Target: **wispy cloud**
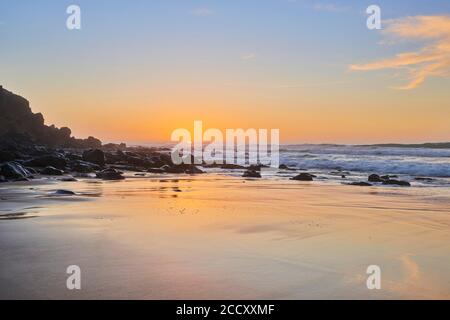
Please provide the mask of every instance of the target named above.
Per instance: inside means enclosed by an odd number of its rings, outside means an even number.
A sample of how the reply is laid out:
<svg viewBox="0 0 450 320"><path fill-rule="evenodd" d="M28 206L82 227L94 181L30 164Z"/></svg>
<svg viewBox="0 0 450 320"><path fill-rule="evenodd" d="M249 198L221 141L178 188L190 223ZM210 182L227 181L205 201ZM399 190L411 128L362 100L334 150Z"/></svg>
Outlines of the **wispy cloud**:
<svg viewBox="0 0 450 320"><path fill-rule="evenodd" d="M245 60L251 60L255 58L256 56L256 54L252 53L247 53L249 54L245 54L241 56L241 60L247 61Z"/></svg>
<svg viewBox="0 0 450 320"><path fill-rule="evenodd" d="M396 89L408 90L416 88L425 82L428 77L450 77L450 16L417 16L391 20L384 22L386 29L382 32L391 39L390 43L400 40L416 41L421 43L421 48L416 51L400 53L393 57L364 64L355 64L350 66L350 70L363 71L369 71L385 69L400 69L406 71L409 82L403 86L393 87Z"/></svg>
<svg viewBox="0 0 450 320"><path fill-rule="evenodd" d="M208 8L196 8L192 10L191 9L190 14L197 16L209 16L214 14L214 11Z"/></svg>

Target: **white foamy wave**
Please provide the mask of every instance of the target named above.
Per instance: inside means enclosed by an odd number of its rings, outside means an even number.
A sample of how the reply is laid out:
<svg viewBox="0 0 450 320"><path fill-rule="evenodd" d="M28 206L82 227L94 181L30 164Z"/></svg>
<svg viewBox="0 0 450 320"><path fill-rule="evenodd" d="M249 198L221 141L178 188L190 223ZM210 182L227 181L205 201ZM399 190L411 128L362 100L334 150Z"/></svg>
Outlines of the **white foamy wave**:
<svg viewBox="0 0 450 320"><path fill-rule="evenodd" d="M305 169L332 170L340 170L370 173L393 174L404 174L416 176L450 177L450 150L446 149L390 148L372 147L335 146L305 145L283 147L280 155L281 157L280 162L294 167Z"/></svg>

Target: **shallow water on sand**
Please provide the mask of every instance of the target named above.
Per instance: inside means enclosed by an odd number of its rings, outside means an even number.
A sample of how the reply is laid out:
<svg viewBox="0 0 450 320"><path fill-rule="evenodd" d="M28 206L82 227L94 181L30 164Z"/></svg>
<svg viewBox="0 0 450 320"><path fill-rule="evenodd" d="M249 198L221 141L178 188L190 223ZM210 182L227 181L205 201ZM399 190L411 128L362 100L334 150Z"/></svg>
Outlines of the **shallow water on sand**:
<svg viewBox="0 0 450 320"><path fill-rule="evenodd" d="M245 180L235 177L209 174L183 177L157 176L129 179L117 182L106 182L89 179L76 182L41 182L0 185L0 298L59 298L226 299L368 298L373 299L408 298L450 298L450 196L448 188L422 188L358 187L317 182L262 180ZM82 290L66 290L66 268L70 265L80 265L82 276ZM368 265L379 265L382 272L381 290L368 290L366 286ZM57 188L76 192L73 196L55 195Z"/></svg>

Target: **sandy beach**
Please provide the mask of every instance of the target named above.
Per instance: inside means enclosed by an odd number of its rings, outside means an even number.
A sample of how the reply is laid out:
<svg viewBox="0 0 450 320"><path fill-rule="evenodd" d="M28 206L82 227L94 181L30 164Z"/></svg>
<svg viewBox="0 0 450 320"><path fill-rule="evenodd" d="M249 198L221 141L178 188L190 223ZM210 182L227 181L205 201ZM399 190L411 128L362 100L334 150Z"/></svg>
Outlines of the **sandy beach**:
<svg viewBox="0 0 450 320"><path fill-rule="evenodd" d="M329 182L306 182L276 179L247 179L219 174L187 175L168 175L148 174L140 178L126 172L127 180L107 181L85 178L75 182L61 182L52 177L0 185L1 208L0 213L0 299L114 299L391 299L450 299L450 294L450 214L450 195L447 188L358 187ZM70 291L66 287L66 268L70 265L80 265L82 277L82 289ZM382 290L368 290L366 286L368 265L379 265L382 272ZM76 195L59 195L54 192L60 189L73 191Z"/></svg>

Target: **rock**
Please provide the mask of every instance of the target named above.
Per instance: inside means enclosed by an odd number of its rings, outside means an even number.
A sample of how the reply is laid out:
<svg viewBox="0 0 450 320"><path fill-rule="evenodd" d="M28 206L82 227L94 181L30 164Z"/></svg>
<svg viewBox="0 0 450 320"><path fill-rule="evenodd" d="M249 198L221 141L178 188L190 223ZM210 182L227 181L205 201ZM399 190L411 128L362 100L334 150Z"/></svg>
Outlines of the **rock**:
<svg viewBox="0 0 450 320"><path fill-rule="evenodd" d="M435 180L433 178L423 177L415 177L415 180L420 181L431 182Z"/></svg>
<svg viewBox="0 0 450 320"><path fill-rule="evenodd" d="M247 170L254 171L261 171L261 168L264 166L260 165L250 165L247 169Z"/></svg>
<svg viewBox="0 0 450 320"><path fill-rule="evenodd" d="M24 177L23 178L19 178L12 180L16 182L21 182L30 181L28 178Z"/></svg>
<svg viewBox="0 0 450 320"><path fill-rule="evenodd" d="M39 172L33 168L29 167L25 167L25 168L29 173L34 174L38 174Z"/></svg>
<svg viewBox="0 0 450 320"><path fill-rule="evenodd" d="M348 185L357 186L372 186L372 184L365 182L351 182L353 183L349 183Z"/></svg>
<svg viewBox="0 0 450 320"><path fill-rule="evenodd" d="M149 168L147 171L147 172L152 173L154 173L161 174L166 172L165 169L161 168Z"/></svg>
<svg viewBox="0 0 450 320"><path fill-rule="evenodd" d="M368 178L368 181L371 182L384 182L385 180L386 179L382 179L379 175L375 174L371 174Z"/></svg>
<svg viewBox="0 0 450 320"><path fill-rule="evenodd" d="M394 175L384 175L380 177L382 180L388 180L392 178L398 178L398 176Z"/></svg>
<svg viewBox="0 0 450 320"><path fill-rule="evenodd" d="M0 175L1 175L6 179L20 179L25 178L31 174L21 165L16 162L7 162L0 167Z"/></svg>
<svg viewBox="0 0 450 320"><path fill-rule="evenodd" d="M224 164L220 165L220 168L223 169L235 170L236 169L246 169L245 167L240 165L234 164Z"/></svg>
<svg viewBox="0 0 450 320"><path fill-rule="evenodd" d="M0 183L2 183L7 182L7 181L5 177L0 175Z"/></svg>
<svg viewBox="0 0 450 320"><path fill-rule="evenodd" d="M96 176L101 179L106 180L122 180L126 178L122 176L122 173L114 169L107 169L97 173Z"/></svg>
<svg viewBox="0 0 450 320"><path fill-rule="evenodd" d="M171 173L181 173L194 174L198 174L205 173L200 169L195 166L196 165L188 164L182 164L178 165L173 165L171 166L165 165L160 169L164 169L166 172Z"/></svg>
<svg viewBox="0 0 450 320"><path fill-rule="evenodd" d="M50 166L48 166L42 170L41 171L40 173L43 175L52 175L59 176L64 174L64 172L63 170L55 169L57 168Z"/></svg>
<svg viewBox="0 0 450 320"><path fill-rule="evenodd" d="M73 177L65 177L61 179L60 180L60 181L65 182L74 182L79 181Z"/></svg>
<svg viewBox="0 0 450 320"><path fill-rule="evenodd" d="M313 178L316 176L308 173L302 173L292 178L291 179L291 180L304 181L313 181Z"/></svg>
<svg viewBox="0 0 450 320"><path fill-rule="evenodd" d="M387 180L383 181L383 185L390 185L407 186L411 186L411 184L410 183L406 181L403 181L391 179L389 180Z"/></svg>
<svg viewBox="0 0 450 320"><path fill-rule="evenodd" d="M101 170L101 168L99 165L92 163L80 160L76 160L78 161L74 161L69 164L71 168L72 171L83 173L91 173L95 171Z"/></svg>
<svg viewBox="0 0 450 320"><path fill-rule="evenodd" d="M105 157L105 162L109 164L113 164L117 163L121 161L125 161L125 157L123 153L121 152L116 152L116 154L108 152L106 152L104 153Z"/></svg>
<svg viewBox="0 0 450 320"><path fill-rule="evenodd" d="M2 150L0 150L0 162L4 162L11 161L15 160L17 158L15 153L13 152Z"/></svg>
<svg viewBox="0 0 450 320"><path fill-rule="evenodd" d="M72 161L78 161L82 160L82 156L78 155L79 154L75 154L69 153L71 154L67 154L66 157L68 159Z"/></svg>
<svg viewBox="0 0 450 320"><path fill-rule="evenodd" d="M52 194L57 195L61 195L68 196L75 195L75 193L69 190L65 190L62 189L58 190L57 190Z"/></svg>
<svg viewBox="0 0 450 320"><path fill-rule="evenodd" d="M59 155L45 155L25 162L24 164L25 166L34 167L44 167L51 166L59 169L63 169L66 167L67 163L66 159L63 156Z"/></svg>
<svg viewBox="0 0 450 320"><path fill-rule="evenodd" d="M255 178L261 178L261 175L259 171L253 170L249 170L245 171L242 177Z"/></svg>
<svg viewBox="0 0 450 320"><path fill-rule="evenodd" d="M103 151L98 149L95 149L91 150L87 150L83 152L83 156L82 156L84 161L89 162L96 164L100 166L104 166L105 164L105 156Z"/></svg>
<svg viewBox="0 0 450 320"><path fill-rule="evenodd" d="M290 168L286 165L285 164L281 164L279 167L279 169L286 170L294 171L297 169L291 168Z"/></svg>
<svg viewBox="0 0 450 320"><path fill-rule="evenodd" d="M205 172L203 171L197 167L193 165L189 167L185 170L185 173L190 174L201 174Z"/></svg>

